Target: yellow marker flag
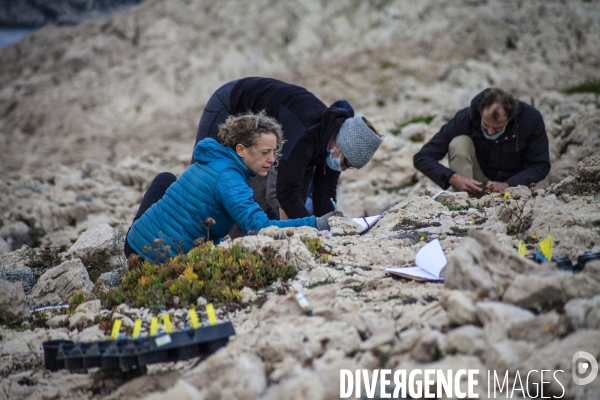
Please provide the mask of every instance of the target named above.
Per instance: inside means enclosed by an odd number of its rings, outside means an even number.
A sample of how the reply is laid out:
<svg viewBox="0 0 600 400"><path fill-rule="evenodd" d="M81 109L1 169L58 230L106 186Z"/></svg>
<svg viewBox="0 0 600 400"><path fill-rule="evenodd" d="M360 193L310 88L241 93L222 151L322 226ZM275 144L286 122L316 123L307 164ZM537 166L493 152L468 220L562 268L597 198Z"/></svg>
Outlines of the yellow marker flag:
<svg viewBox="0 0 600 400"><path fill-rule="evenodd" d="M111 338L114 340L117 340L118 338L122 322L120 319L115 319L112 330L111 334Z"/></svg>
<svg viewBox="0 0 600 400"><path fill-rule="evenodd" d="M165 329L167 333L171 333L173 332L173 328L171 323L169 314L167 313L166 312L163 316L163 324L165 325Z"/></svg>
<svg viewBox="0 0 600 400"><path fill-rule="evenodd" d="M518 254L519 254L524 257L526 256L527 250L527 249L523 243L523 241L521 240L519 240L518 247Z"/></svg>
<svg viewBox="0 0 600 400"><path fill-rule="evenodd" d="M135 322L132 336L133 336L134 339L137 339L139 337L141 330L142 324L142 320L138 319Z"/></svg>
<svg viewBox="0 0 600 400"><path fill-rule="evenodd" d="M150 336L154 336L157 334L158 330L158 317L152 317L151 322L150 332Z"/></svg>
<svg viewBox="0 0 600 400"><path fill-rule="evenodd" d="M195 308L190 308L188 313L191 321L192 327L195 329L199 328L200 325L199 322L197 314Z"/></svg>
<svg viewBox="0 0 600 400"><path fill-rule="evenodd" d="M542 252L542 253L547 260L550 261L552 260L552 251L553 247L552 238L549 234L547 238L547 239L542 240L540 243L540 248Z"/></svg>
<svg viewBox="0 0 600 400"><path fill-rule="evenodd" d="M210 325L216 325L217 321L216 315L214 309L214 307L212 303L208 303L206 307L207 314L209 321Z"/></svg>

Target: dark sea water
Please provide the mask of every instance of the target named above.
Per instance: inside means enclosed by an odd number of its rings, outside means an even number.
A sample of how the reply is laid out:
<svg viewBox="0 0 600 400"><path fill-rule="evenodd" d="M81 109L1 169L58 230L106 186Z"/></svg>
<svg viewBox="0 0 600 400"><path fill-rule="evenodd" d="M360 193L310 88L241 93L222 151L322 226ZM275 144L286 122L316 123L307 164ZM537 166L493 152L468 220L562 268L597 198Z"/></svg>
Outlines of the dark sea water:
<svg viewBox="0 0 600 400"><path fill-rule="evenodd" d="M34 32L39 28L33 27L0 27L0 48L3 48L7 46L20 40L29 34Z"/></svg>

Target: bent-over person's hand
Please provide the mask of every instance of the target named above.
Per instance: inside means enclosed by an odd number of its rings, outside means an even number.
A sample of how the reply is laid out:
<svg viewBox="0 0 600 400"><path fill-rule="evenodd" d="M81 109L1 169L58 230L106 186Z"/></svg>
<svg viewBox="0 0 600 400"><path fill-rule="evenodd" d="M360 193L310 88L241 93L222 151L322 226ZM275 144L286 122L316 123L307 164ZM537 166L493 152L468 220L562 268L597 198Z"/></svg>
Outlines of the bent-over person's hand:
<svg viewBox="0 0 600 400"><path fill-rule="evenodd" d="M316 226L318 230L330 230L329 222L328 221L330 217L342 217L344 216L342 212L338 211L332 211L320 217L316 217Z"/></svg>
<svg viewBox="0 0 600 400"><path fill-rule="evenodd" d="M482 182L476 180L456 173L455 173L450 177L449 182L450 184L459 191L464 191L470 194L479 194L483 192L482 186Z"/></svg>
<svg viewBox="0 0 600 400"><path fill-rule="evenodd" d="M488 181L487 185L486 186L486 191L488 194L491 193L498 193L502 192L509 187L508 183L504 182L502 182Z"/></svg>

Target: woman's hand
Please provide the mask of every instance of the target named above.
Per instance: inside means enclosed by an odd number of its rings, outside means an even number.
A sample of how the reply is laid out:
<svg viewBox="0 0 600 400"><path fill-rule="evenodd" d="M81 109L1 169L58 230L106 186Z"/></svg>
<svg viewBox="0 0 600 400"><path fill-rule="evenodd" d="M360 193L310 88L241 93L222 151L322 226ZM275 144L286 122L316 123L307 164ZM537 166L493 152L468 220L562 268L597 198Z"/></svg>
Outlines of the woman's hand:
<svg viewBox="0 0 600 400"><path fill-rule="evenodd" d="M320 217L316 217L316 225L318 230L330 230L329 222L328 221L330 217L342 217L344 216L342 212L338 211L332 211Z"/></svg>

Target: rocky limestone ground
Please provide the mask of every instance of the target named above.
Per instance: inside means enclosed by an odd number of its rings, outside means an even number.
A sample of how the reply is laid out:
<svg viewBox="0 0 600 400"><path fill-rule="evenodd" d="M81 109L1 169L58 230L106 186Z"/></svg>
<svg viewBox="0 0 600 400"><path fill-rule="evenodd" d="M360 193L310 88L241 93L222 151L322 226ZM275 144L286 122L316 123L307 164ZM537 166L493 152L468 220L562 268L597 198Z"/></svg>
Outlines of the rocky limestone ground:
<svg viewBox="0 0 600 400"><path fill-rule="evenodd" d="M459 1L283 2L259 0L249 4L235 0L218 2L153 0L109 18L92 19L71 28L49 26L0 52L0 311L12 321L27 316L31 307L64 303L79 290L90 298L69 315L48 313L47 328L35 328L35 323L0 327L0 398L57 398L322 399L339 398L339 369L479 368L481 373L509 371L511 388L517 371L560 369L566 398L600 399L600 379L581 387L570 380L572 354L583 349L600 359L600 264L592 261L577 275L560 270L552 263L538 265L516 254L518 239L525 240L530 257L548 234L554 238L554 255L574 260L585 251L600 252L600 150L600 98L596 93L564 95L563 88L600 78L600 9L596 1ZM368 234L359 236L348 220L337 220L330 237L311 229L296 229L289 240L284 232L272 228L237 241L248 249L272 247L301 270L290 284L306 294L316 316L307 318L288 295L277 294L279 285L255 292L244 290L246 306L235 312L218 309L219 319L232 321L237 333L228 346L205 360L153 365L145 375L91 370L86 373L44 371L41 342L52 339L96 340L107 336L97 320L119 318L130 328L137 317L149 322L151 311L122 305L109 311L95 297L94 283L115 284L124 265L120 244L147 186L156 173L167 170L179 174L188 166L198 118L210 94L226 81L249 75L271 76L306 86L327 103L345 97L387 137L368 167L343 174L338 193L339 208L353 217L383 213L383 218ZM441 190L412 168L412 155L477 93L488 86L504 87L541 110L550 139L552 172L537 188L510 188L508 198L500 193L473 200L460 193L430 197ZM396 278L385 272L386 265L411 265L418 249L433 238L439 239L448 259L445 283L423 283ZM299 237L320 238L327 253L327 262L304 247ZM185 325L185 309L168 309L179 330ZM560 396L562 389L553 380L544 395ZM477 389L484 399L488 390L484 381Z"/></svg>
<svg viewBox="0 0 600 400"><path fill-rule="evenodd" d="M308 227L289 230L268 227L256 235L223 242L224 248L238 242L247 251L271 248L300 271L289 285L305 293L315 316L306 316L289 294L278 294L279 283L265 291L243 290L246 306L231 313L222 308L218 310L219 319L233 322L237 334L226 347L204 360L152 365L144 375L91 370L85 373L49 372L43 368L42 342L49 339L98 340L107 336L97 323L100 317L120 318L125 326L132 327L134 319L143 319L145 331L153 314L147 309L136 309L123 304L111 311L103 308L99 299L83 303L71 314L48 315L47 328L1 327L2 343L0 373L3 377L0 392L6 398L209 399L232 398L289 399L339 399L339 369L479 369L482 377L489 371L508 372L510 387L515 383L517 373L525 376L529 370L558 369L565 371L544 388L546 395L580 399L596 399L600 394L600 381L581 387L571 381L571 358L577 350L600 356L600 260L588 262L580 274L558 269L555 263L538 264L516 253L518 238L525 239L530 257L539 247L533 237L551 235L555 239L554 256L573 258L587 250L600 251L600 201L595 196L573 196L578 186L591 182L598 186L600 156L582 160L574 177L544 189L512 188L505 194L495 194L472 200L463 193L448 193L433 199L426 195L392 206L366 235L359 235L356 227L343 218L332 221L331 236ZM118 255L120 233L104 223L85 232L60 258L57 266L46 270L26 297L21 283L2 282L0 302L4 315L24 316L31 307L64 303L77 290L93 298L93 284L84 261L89 253ZM444 283L426 283L400 279L385 272L385 265L412 265L416 252L429 240L438 238L448 259ZM24 248L1 256L6 269L27 269L30 259ZM186 309L167 309L178 330L186 326ZM312 254L300 239L320 239L323 254ZM527 222L518 236L506 234L523 218ZM484 398L489 388L483 378L476 390ZM112 261L116 267L123 266L119 256ZM530 384L531 394L537 386Z"/></svg>

